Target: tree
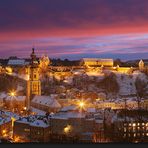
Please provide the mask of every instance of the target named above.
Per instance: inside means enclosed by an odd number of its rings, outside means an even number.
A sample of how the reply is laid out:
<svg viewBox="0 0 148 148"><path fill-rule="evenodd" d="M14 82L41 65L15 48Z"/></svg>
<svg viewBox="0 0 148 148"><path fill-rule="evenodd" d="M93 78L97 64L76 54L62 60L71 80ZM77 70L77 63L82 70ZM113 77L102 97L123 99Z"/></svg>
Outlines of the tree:
<svg viewBox="0 0 148 148"><path fill-rule="evenodd" d="M122 65L122 61L120 59L116 59L114 62L114 64L115 66L120 65L121 66Z"/></svg>
<svg viewBox="0 0 148 148"><path fill-rule="evenodd" d="M140 107L141 99L145 97L146 93L146 91L147 83L143 80L141 80L138 76L135 81L135 84L137 97L138 109L140 109Z"/></svg>
<svg viewBox="0 0 148 148"><path fill-rule="evenodd" d="M116 75L113 73L108 74L110 75L105 75L104 79L100 82L100 85L104 90L105 88L106 96L108 96L108 93L117 94L119 90L119 85L116 79Z"/></svg>

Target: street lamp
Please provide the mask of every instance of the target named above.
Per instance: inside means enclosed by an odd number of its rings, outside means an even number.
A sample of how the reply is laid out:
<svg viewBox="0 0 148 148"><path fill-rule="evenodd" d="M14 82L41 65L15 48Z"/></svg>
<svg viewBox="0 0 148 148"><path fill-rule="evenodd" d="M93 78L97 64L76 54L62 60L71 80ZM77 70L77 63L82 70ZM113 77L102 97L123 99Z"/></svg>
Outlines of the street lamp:
<svg viewBox="0 0 148 148"><path fill-rule="evenodd" d="M15 97L16 96L16 92L14 91L10 91L9 95L12 97Z"/></svg>
<svg viewBox="0 0 148 148"><path fill-rule="evenodd" d="M85 104L83 103L85 102L80 102L79 104L80 108L83 108Z"/></svg>
<svg viewBox="0 0 148 148"><path fill-rule="evenodd" d="M14 106L13 103L15 102L12 102L14 98L15 96L16 98L16 92L13 90L9 92L9 96L11 97L11 101L9 102L11 102L11 106L13 109L12 109L14 113Z"/></svg>

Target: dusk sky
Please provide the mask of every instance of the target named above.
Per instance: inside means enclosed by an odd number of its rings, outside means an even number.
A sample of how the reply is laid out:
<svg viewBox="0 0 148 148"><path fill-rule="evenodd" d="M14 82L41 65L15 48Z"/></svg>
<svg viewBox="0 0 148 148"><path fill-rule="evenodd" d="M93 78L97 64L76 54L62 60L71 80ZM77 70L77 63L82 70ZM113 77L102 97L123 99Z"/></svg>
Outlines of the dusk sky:
<svg viewBox="0 0 148 148"><path fill-rule="evenodd" d="M148 0L0 0L0 58L6 58L10 56L29 57L32 47L35 47L38 56L47 55L51 58L58 58L79 59L83 57L98 58L121 58L122 60L137 59L144 59L148 58Z"/></svg>

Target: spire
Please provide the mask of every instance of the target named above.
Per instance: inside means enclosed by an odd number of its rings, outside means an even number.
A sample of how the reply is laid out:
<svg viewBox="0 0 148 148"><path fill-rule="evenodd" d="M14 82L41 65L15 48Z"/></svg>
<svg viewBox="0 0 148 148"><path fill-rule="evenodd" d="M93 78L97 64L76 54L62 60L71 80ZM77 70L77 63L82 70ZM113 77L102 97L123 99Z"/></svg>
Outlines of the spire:
<svg viewBox="0 0 148 148"><path fill-rule="evenodd" d="M38 62L36 58L35 50L36 49L32 48L32 52L30 56L31 58L31 65L34 66L38 64Z"/></svg>
<svg viewBox="0 0 148 148"><path fill-rule="evenodd" d="M32 53L36 53L33 51L36 49L32 48Z"/></svg>

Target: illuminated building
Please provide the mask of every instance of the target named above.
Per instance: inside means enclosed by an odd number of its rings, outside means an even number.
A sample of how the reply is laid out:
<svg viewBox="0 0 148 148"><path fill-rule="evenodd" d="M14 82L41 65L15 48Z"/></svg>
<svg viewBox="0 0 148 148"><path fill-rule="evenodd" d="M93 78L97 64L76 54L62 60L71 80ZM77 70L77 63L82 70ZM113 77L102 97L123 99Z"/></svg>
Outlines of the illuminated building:
<svg viewBox="0 0 148 148"><path fill-rule="evenodd" d="M143 60L140 60L139 63L139 70L142 71L144 70L144 64Z"/></svg>
<svg viewBox="0 0 148 148"><path fill-rule="evenodd" d="M93 58L85 58L81 59L81 64L85 66L94 66L97 67L95 66L104 67L113 67L113 59L107 59Z"/></svg>
<svg viewBox="0 0 148 148"><path fill-rule="evenodd" d="M31 57L31 63L29 67L28 66L29 80L27 82L27 106L28 110L30 106L30 99L35 95L41 95L41 83L39 79L39 64L36 57L35 52L33 47Z"/></svg>

